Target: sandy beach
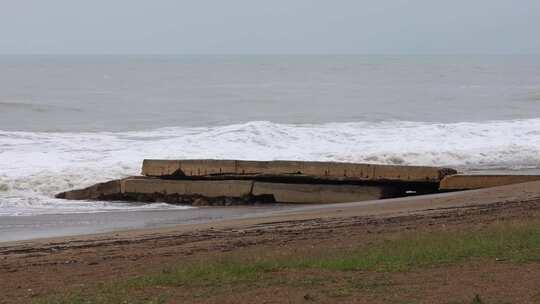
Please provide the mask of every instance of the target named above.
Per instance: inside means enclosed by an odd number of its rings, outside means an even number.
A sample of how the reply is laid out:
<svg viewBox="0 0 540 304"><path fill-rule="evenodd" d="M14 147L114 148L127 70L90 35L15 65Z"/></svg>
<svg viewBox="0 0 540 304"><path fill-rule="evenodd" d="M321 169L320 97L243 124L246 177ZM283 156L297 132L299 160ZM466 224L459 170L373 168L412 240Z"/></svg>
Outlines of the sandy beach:
<svg viewBox="0 0 540 304"><path fill-rule="evenodd" d="M332 251L358 245L362 247L399 234L414 232L480 230L495 223L537 220L540 216L540 182L527 183L479 190L375 201L330 205L298 206L290 210L274 210L264 209L230 217L225 215L190 224L155 228L150 224L144 229L136 229L80 236L71 236L0 243L0 273L1 303L20 303L34 301L52 294L76 288L93 288L97 282L116 280L158 271L181 261L205 260L210 261L221 257L250 255L255 252L280 255L289 252L303 252L316 245L319 250ZM520 266L504 265L514 275L525 272L534 279L514 281L485 293L490 298L504 295L517 301L511 303L526 303L536 295L532 289L519 288L521 300L513 297L512 286L521 284L529 288L540 288L540 265L534 263ZM213 302L219 299L227 303L249 302L255 299L248 296L240 301L241 293L223 295L201 299L189 297L190 289L185 289L182 302ZM302 297L309 293L305 288L287 289L285 294L269 296L267 289L257 296L270 302L279 302L289 297ZM474 292L484 283L480 280L474 288L463 282L448 283L455 289L464 288L461 297L474 297ZM433 303L447 303L436 297L441 289L431 290L422 287L423 299L431 299ZM493 267L504 266L490 263L476 265L469 275L475 277ZM442 271L457 271L454 266L445 266ZM361 297L352 302L365 303L369 298ZM158 216L172 221L176 218L162 214ZM510 278L496 278L504 281ZM121 213L113 216L124 217ZM146 215L141 213L136 218Z"/></svg>

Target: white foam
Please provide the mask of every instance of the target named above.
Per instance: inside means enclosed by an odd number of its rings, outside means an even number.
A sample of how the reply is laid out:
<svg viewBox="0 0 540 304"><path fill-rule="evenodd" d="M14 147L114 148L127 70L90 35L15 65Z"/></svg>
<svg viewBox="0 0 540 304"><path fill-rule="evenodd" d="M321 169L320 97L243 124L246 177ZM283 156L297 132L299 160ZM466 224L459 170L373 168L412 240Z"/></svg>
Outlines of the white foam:
<svg viewBox="0 0 540 304"><path fill-rule="evenodd" d="M375 123L333 123L314 125L292 125L258 121L219 127L191 128L174 127L147 131L130 132L68 133L0 132L0 215L18 215L75 212L96 212L106 210L139 210L143 208L163 208L167 205L153 205L145 207L128 204L100 202L68 202L51 198L55 193L96 183L139 173L142 159L147 158L224 158L266 160L276 159L342 161L390 164L446 166L471 169L519 169L540 168L540 119L452 123L448 124L407 122L399 121Z"/></svg>

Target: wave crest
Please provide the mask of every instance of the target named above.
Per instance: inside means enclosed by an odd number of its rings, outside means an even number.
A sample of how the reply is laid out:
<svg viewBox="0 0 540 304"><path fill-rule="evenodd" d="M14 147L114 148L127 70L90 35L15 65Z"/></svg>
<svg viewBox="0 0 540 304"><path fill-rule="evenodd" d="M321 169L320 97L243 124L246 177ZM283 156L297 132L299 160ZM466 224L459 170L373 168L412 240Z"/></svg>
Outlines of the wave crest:
<svg viewBox="0 0 540 304"><path fill-rule="evenodd" d="M520 169L540 167L540 119L451 123L448 124L393 121L376 123L362 122L293 125L260 121L224 126L197 128L175 127L146 131L82 133L0 132L0 214L28 213L60 210L64 203L51 199L54 193L68 189L81 187L105 180L138 174L143 158L217 158L267 160L281 159L360 162L384 164L448 166L460 169ZM84 210L98 210L102 205L92 208L87 205Z"/></svg>

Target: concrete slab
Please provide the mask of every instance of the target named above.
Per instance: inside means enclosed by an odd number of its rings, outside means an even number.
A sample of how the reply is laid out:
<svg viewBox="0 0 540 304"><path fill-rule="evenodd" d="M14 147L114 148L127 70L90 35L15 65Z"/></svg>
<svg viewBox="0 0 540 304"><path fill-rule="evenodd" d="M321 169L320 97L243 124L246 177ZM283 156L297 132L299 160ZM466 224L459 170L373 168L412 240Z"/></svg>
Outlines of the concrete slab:
<svg viewBox="0 0 540 304"><path fill-rule="evenodd" d="M490 175L473 174L469 175L463 174L453 175L445 177L440 183L440 190L446 191L455 190L464 190L486 188L507 185L522 183L540 180L540 175L496 175L488 174Z"/></svg>
<svg viewBox="0 0 540 304"><path fill-rule="evenodd" d="M371 181L393 181L437 183L447 175L456 174L456 170L447 168L412 166L400 166L346 163L330 162L277 161L251 161L229 160L152 160L148 159L143 161L142 175L157 177L172 176L203 176L225 174L250 175L264 174L283 175L300 175L311 176L323 179Z"/></svg>
<svg viewBox="0 0 540 304"><path fill-rule="evenodd" d="M222 203L218 198L229 198L223 202L231 204L247 204L257 202L300 203L338 203L378 199L388 197L392 197L399 188L391 185L340 185L283 183L263 182L248 180L172 180L144 177L133 177L95 185L85 189L69 191L60 194L56 197L75 200L133 200L150 202L155 201L164 201L172 203L191 204L198 198L205 198L209 200L199 200L199 204L215 205Z"/></svg>
<svg viewBox="0 0 540 304"><path fill-rule="evenodd" d="M234 180L216 181L204 181L182 180L167 180L148 178L142 179L127 179L122 182L121 189L122 193L149 194L159 193L161 194L198 195L206 197L241 197L249 195L251 192L253 181L238 181Z"/></svg>
<svg viewBox="0 0 540 304"><path fill-rule="evenodd" d="M115 196L120 195L121 191L121 180L115 180L103 183L99 183L95 185L82 189L74 190L61 193L56 195L55 198L60 198L72 200L98 200L104 198L110 199Z"/></svg>
<svg viewBox="0 0 540 304"><path fill-rule="evenodd" d="M281 203L313 203L317 204L334 203L339 203L379 199L384 197L385 193L385 188L381 186L366 186L344 185L298 184L270 183L260 182L255 182L252 194L256 196L265 195L273 195L275 201Z"/></svg>

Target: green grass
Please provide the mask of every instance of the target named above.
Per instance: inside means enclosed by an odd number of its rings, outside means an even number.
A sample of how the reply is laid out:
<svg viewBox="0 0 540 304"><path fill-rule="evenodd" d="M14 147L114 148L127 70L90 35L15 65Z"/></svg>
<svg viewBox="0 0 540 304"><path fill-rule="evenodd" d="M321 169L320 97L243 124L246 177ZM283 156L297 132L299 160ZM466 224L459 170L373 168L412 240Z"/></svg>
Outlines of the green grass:
<svg viewBox="0 0 540 304"><path fill-rule="evenodd" d="M76 291L38 299L37 303L163 303L167 298L167 292L159 291L159 288L170 289L186 287L198 291L192 296L203 297L211 296L221 291L235 289L241 292L246 289L275 285L322 287L326 284L332 284L323 278L311 276L300 282L291 282L277 274L315 270L320 272L341 273L345 276L348 271L368 271L382 273L404 272L425 267L434 267L464 262L473 259L496 259L511 263L520 263L540 261L540 221L532 221L527 223L495 225L478 232L452 232L406 233L397 238L382 241L373 245L343 252L329 252L323 248L313 249L314 253L307 256L292 256L244 261L233 256L226 259L178 265L176 269L166 269L159 273L106 284L89 291ZM347 286L347 290L367 290L392 286L388 282L363 284L351 282Z"/></svg>
<svg viewBox="0 0 540 304"><path fill-rule="evenodd" d="M441 232L411 236L399 239L385 241L381 244L370 248L365 248L328 258L312 257L300 258L286 266L291 267L316 268L322 269L343 271L354 270L364 270L384 272L406 271L416 267L433 266L458 262L473 258L493 258L515 262L540 261L540 224L534 224L516 227L506 227L484 232L475 233L463 232L459 233Z"/></svg>

